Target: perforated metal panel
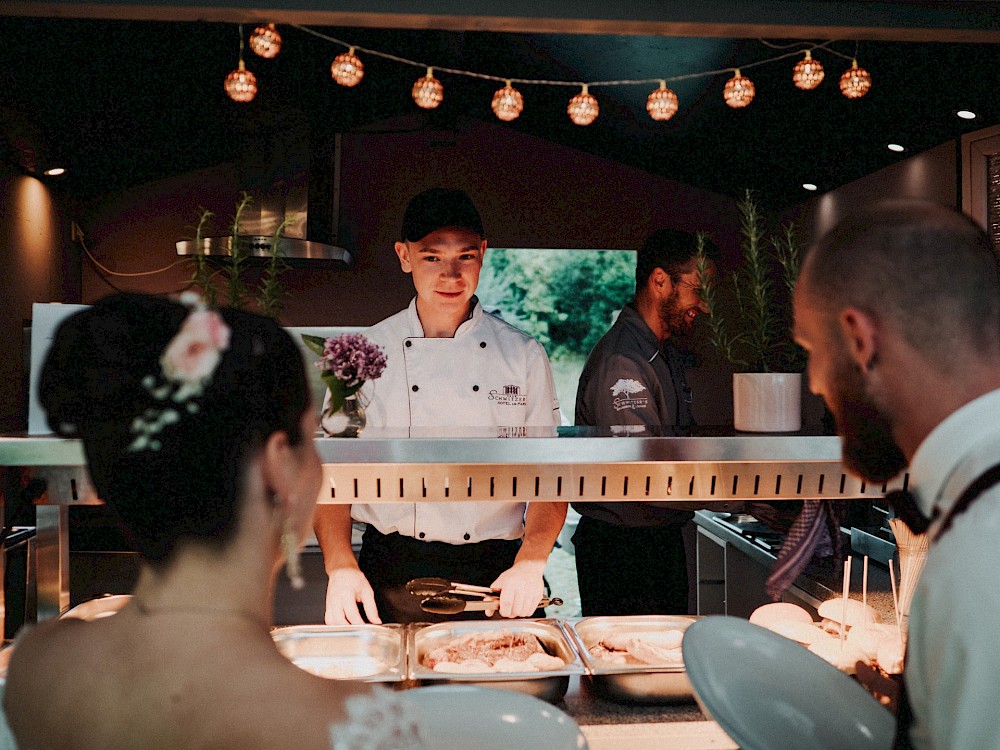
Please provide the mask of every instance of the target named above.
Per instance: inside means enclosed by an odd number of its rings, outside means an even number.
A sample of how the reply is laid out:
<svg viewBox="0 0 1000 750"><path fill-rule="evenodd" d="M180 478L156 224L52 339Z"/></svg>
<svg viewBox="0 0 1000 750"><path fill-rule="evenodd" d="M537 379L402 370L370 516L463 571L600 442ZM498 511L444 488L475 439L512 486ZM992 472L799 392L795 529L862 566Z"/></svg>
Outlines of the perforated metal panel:
<svg viewBox="0 0 1000 750"><path fill-rule="evenodd" d="M886 484L869 485L845 472L840 462L783 462L761 463L725 462L632 462L600 464L437 464L415 463L379 464L324 464L324 487L319 498L322 503L438 502L467 500L488 501L654 501L697 502L821 498L857 499L882 497Z"/></svg>

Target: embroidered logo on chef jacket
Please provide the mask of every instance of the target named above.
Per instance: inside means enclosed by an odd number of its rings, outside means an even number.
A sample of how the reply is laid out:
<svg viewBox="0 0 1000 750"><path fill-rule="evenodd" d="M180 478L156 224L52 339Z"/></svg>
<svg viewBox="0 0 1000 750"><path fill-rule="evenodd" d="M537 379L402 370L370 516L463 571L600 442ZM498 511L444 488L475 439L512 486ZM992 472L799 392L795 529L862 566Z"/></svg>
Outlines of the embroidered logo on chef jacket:
<svg viewBox="0 0 1000 750"><path fill-rule="evenodd" d="M505 385L501 390L494 389L489 392L488 399L496 402L500 405L505 406L526 407L527 403L527 394L522 394L520 386L516 385Z"/></svg>
<svg viewBox="0 0 1000 750"><path fill-rule="evenodd" d="M649 405L649 396L638 396L647 390L643 384L633 379L620 378L610 389L613 397L613 406L616 411L621 411L625 409L643 409Z"/></svg>

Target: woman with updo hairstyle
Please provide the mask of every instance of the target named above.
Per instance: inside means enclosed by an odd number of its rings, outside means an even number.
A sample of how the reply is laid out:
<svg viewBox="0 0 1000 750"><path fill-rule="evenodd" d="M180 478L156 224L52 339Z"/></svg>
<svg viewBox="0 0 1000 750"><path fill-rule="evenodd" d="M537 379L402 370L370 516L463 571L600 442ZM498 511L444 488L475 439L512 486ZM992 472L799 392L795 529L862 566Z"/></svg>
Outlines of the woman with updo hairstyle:
<svg viewBox="0 0 1000 750"><path fill-rule="evenodd" d="M40 399L56 434L81 439L94 486L141 557L141 571L130 601L115 615L88 622L64 617L27 629L16 642L8 671L4 708L12 731L22 749L151 748L316 749L420 746L415 727L403 698L356 682L320 678L297 668L278 651L270 635L275 577L284 561L294 586L298 581L298 549L308 533L321 482L321 466L313 440L317 425L300 350L289 335L269 318L231 309L212 310L191 297L180 302L142 295L120 293L68 318L58 329L40 379ZM377 744L389 735L397 744Z"/></svg>

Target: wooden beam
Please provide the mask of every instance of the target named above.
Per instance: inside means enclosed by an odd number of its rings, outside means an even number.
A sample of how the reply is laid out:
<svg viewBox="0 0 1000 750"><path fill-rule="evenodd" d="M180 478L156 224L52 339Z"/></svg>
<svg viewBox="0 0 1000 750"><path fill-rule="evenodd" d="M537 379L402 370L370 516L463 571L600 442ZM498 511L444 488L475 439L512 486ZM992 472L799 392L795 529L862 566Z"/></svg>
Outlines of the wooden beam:
<svg viewBox="0 0 1000 750"><path fill-rule="evenodd" d="M506 32L742 38L848 39L919 42L1000 43L1000 15L994 2L838 2L771 0L749 4L735 0L694 3L671 3L636 0L615 4L600 2L557 3L550 0L487 0L476 3L476 11L458 0L377 2L361 0L341 0L333 10L323 0L274 0L266 4L250 1L241 6L184 4L181 0L167 0L154 6L138 0L104 3L64 0L45 2L6 0L0 4L0 15L152 21L243 23L267 22L322 26Z"/></svg>

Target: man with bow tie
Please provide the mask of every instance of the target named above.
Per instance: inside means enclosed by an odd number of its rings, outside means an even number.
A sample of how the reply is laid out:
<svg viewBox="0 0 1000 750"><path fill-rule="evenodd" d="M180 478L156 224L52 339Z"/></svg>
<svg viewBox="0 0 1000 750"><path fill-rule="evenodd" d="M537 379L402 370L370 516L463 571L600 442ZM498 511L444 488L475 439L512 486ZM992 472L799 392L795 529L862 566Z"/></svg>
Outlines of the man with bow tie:
<svg viewBox="0 0 1000 750"><path fill-rule="evenodd" d="M841 436L845 465L868 481L883 482L909 466L911 501L891 496L900 517L926 529L932 546L911 606L897 746L928 748L1000 748L1000 727L994 712L1000 701L1000 648L994 635L1000 619L997 573L1000 569L1000 318L1000 256L987 234L969 218L935 203L892 200L837 225L808 251L795 292L795 339L809 352L809 388L825 400Z"/></svg>

